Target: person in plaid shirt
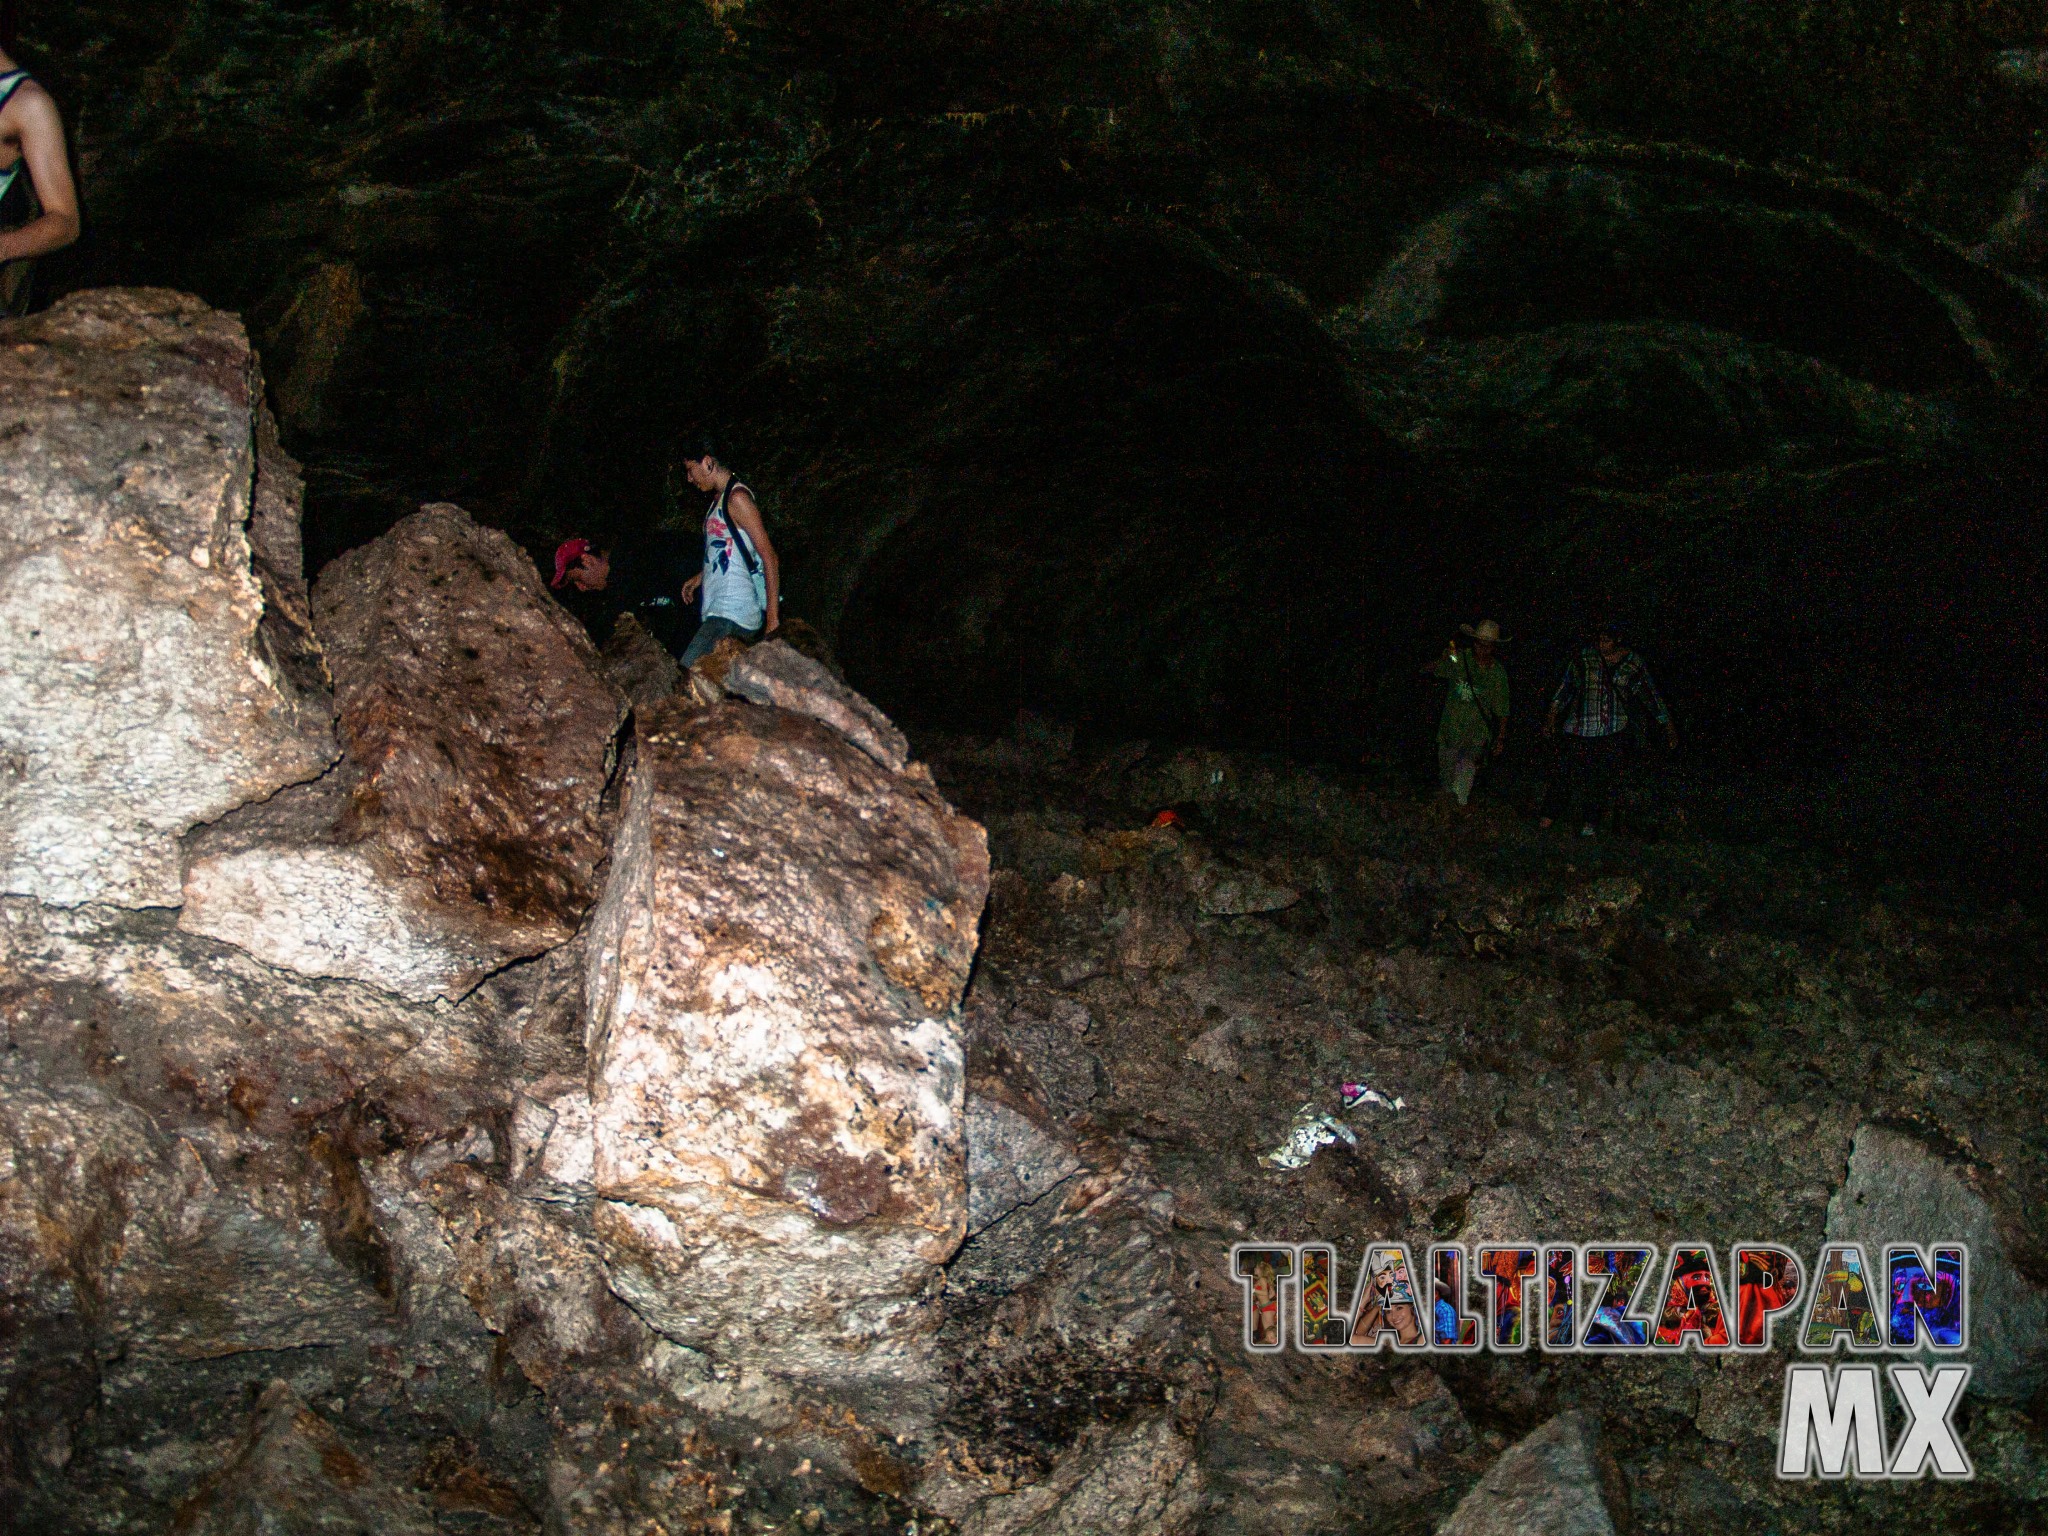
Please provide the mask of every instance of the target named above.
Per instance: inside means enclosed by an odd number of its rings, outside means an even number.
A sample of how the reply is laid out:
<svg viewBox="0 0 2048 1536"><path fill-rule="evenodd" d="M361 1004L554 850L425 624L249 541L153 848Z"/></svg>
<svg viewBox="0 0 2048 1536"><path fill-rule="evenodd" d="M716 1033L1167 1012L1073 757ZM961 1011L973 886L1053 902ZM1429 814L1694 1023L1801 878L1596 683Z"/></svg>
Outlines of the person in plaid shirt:
<svg viewBox="0 0 2048 1536"><path fill-rule="evenodd" d="M1561 721L1565 739L1564 775L1570 815L1581 822L1581 836L1592 836L1611 799L1629 724L1631 702L1652 714L1664 732L1668 745L1675 750L1678 738L1668 710L1640 657L1623 644L1617 625L1606 625L1568 668L1550 706L1544 730L1546 736L1556 735ZM1553 818L1545 813L1539 824L1549 828Z"/></svg>

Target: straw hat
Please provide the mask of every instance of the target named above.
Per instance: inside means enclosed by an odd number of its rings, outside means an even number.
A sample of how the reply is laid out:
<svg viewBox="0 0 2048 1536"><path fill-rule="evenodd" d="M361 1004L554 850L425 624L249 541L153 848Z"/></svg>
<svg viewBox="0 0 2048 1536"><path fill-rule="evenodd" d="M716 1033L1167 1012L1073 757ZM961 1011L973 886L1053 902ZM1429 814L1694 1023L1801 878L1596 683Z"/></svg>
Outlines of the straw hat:
<svg viewBox="0 0 2048 1536"><path fill-rule="evenodd" d="M1503 635L1498 624L1494 620L1482 620L1476 627L1468 624L1460 625L1461 633L1477 641L1497 643L1507 643L1510 638Z"/></svg>

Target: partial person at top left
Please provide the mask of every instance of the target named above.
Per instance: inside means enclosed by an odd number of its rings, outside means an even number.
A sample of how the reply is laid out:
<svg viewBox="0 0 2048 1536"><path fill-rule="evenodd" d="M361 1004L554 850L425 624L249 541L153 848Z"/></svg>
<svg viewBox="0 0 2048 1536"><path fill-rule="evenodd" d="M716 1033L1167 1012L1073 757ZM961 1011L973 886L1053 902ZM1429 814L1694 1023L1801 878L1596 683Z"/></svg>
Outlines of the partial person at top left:
<svg viewBox="0 0 2048 1536"><path fill-rule="evenodd" d="M0 48L0 314L13 314L26 303L30 261L75 242L81 230L77 196L68 161L62 119L54 100L4 48ZM8 227L25 192L15 190L18 182L30 196L31 218Z"/></svg>

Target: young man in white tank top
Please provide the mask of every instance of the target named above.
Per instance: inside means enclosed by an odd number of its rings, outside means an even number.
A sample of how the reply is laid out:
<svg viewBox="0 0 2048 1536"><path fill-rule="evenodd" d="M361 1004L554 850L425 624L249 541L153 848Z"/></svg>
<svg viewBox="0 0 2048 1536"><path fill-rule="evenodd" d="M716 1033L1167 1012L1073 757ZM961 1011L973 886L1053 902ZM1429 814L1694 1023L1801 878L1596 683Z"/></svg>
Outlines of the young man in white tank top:
<svg viewBox="0 0 2048 1536"><path fill-rule="evenodd" d="M730 635L751 643L779 629L779 562L754 495L723 461L714 443L699 438L683 451L682 466L694 489L714 497L704 519L704 560L699 572L684 583L681 594L685 603L701 600L701 621L696 635L679 659L686 668L709 653L717 641Z"/></svg>
<svg viewBox="0 0 2048 1536"><path fill-rule="evenodd" d="M0 230L0 316L12 312L17 295L25 290L29 260L75 242L80 228L77 199L66 152L62 120L52 97L0 48L0 197L25 174L40 207L38 216L14 229Z"/></svg>

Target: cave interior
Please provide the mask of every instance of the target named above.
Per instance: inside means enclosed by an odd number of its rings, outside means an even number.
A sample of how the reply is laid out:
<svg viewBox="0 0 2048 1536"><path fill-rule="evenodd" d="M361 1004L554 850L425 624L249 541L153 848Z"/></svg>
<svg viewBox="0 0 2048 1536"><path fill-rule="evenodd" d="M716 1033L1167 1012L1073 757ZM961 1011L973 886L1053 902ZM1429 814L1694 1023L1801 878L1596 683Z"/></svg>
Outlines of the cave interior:
<svg viewBox="0 0 2048 1536"><path fill-rule="evenodd" d="M1792 7L1755 0L602 0L22 0L18 52L64 106L86 212L85 238L37 266L35 303L116 284L176 288L243 317L284 447L303 464L306 576L438 501L510 533L545 574L562 539L588 537L649 590L681 582L700 516L674 445L712 430L759 496L782 561L784 610L989 829L997 877L967 1015L1044 1021L1086 995L1097 1086L1057 1109L1071 1123L1144 1141L1198 1231L1353 1238L1379 1220L1461 1232L1487 1176L1422 1211L1364 1156L1326 1152L1293 1194L1222 1192L1267 1176L1240 1154L1352 1050L1325 1029L1236 1022L1332 1007L1316 966L1339 968L1394 1070L1440 1079L1443 1114L1561 1135L1529 1073L1590 1074L1694 1136L1703 1095L1847 1138L1860 1122L1909 1124L1984 1168L2021 1271L2041 1267L2044 879L2042 510L2048 487L2048 32L2020 0ZM1546 1408L1528 1373L1481 1361L1442 1367L1460 1412L1449 1472L1429 1471L1436 1398L1364 1367L1342 1390L1405 1403L1399 1454L1315 1438L1300 1374L1221 1395L1202 1530L1426 1530ZM1556 757L1535 729L1556 680L1600 622L1622 624L1672 707L1681 745L1636 744L1615 834L1584 850L1533 825ZM1697 1431L1634 1385L1583 1390L1617 1436L1638 1530L1823 1530L1867 1506L1853 1489L1784 1497L1674 1446ZM1439 686L1416 672L1481 617L1505 628L1514 724L1466 822L1432 821ZM2048 1443L2039 1400L1985 1409L1977 1491L1938 1488L1898 1529L2038 1530ZM463 1449L511 1492L441 1497L443 1529L650 1529L543 1516L533 1416ZM1171 807L1194 839L1265 871L1290 902L1211 912L1196 862L1114 841ZM0 1472L25 1528L60 1530L64 1461L40 1463L24 1375ZM1448 955L1439 1006L1484 1015L1528 975L1549 989L1495 1034L1429 1035L1404 966ZM1566 955L1511 936L1580 877L1637 884L1568 932L1607 935ZM872 1504L818 1504L825 1529L903 1529L917 1499L873 1467L848 1476ZM1132 937L1164 881L1202 910L1189 951ZM988 1436L1055 1441L1009 1376L978 1401ZM778 1492L735 1529L821 1529ZM737 1451L758 1487L790 1485L787 1464ZM1768 990L1835 1015L1759 1013ZM1123 926L1075 937L1094 901ZM1100 1363L1076 1393L1124 1391ZM102 1409L96 1456L128 1433ZM1386 1456L1424 1468L1403 1495Z"/></svg>

